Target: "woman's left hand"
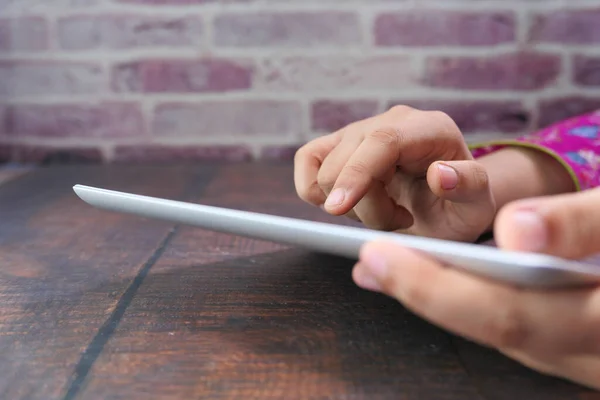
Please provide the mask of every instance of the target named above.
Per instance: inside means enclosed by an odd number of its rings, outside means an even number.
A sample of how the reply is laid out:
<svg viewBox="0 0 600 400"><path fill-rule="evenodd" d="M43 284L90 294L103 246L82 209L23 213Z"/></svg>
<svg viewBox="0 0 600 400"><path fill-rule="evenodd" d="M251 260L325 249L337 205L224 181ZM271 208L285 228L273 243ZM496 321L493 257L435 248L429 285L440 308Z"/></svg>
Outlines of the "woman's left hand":
<svg viewBox="0 0 600 400"><path fill-rule="evenodd" d="M440 264L431 258L389 242L372 242L362 248L360 259L353 272L354 281L365 289L379 291L397 299L418 315L452 332L484 345L490 346L523 364L540 372L568 379L600 390L600 286L563 290L533 290L514 287L474 276ZM579 193L524 200L510 204L500 211L496 221L496 239L500 248L533 251L576 259L600 253L600 188Z"/></svg>

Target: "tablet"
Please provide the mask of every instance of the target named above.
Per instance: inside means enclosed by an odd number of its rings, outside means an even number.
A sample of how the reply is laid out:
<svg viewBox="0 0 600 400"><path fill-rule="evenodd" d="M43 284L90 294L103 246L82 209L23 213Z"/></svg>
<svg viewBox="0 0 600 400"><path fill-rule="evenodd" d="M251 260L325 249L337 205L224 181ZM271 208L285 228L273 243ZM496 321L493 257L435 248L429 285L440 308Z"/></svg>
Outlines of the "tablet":
<svg viewBox="0 0 600 400"><path fill-rule="evenodd" d="M314 251L350 258L357 259L362 244L375 239L388 239L408 248L423 252L443 263L467 272L513 285L542 288L559 288L600 283L600 266L533 253L511 252L488 246L421 237L311 221L163 199L80 185L74 185L73 190L84 202L101 209L130 214L203 228L208 230L248 237L301 247Z"/></svg>

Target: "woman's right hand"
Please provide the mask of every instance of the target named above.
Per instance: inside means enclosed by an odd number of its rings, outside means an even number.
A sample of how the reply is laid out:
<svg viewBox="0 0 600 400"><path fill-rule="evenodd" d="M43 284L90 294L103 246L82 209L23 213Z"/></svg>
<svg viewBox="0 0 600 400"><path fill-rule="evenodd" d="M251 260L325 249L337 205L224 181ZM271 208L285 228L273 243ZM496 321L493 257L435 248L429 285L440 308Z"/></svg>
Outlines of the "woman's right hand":
<svg viewBox="0 0 600 400"><path fill-rule="evenodd" d="M600 285L575 289L553 290L524 289L484 279L440 264L430 257L404 248L393 242L373 242L362 247L360 260L353 272L354 281L363 288L382 292L398 300L421 317L450 331L482 344L492 347L523 364L540 372L568 379L600 390ZM527 199L511 203L502 209L497 217L495 231L499 247L511 250L534 251L572 259L586 258L600 253L600 188L578 193Z"/></svg>

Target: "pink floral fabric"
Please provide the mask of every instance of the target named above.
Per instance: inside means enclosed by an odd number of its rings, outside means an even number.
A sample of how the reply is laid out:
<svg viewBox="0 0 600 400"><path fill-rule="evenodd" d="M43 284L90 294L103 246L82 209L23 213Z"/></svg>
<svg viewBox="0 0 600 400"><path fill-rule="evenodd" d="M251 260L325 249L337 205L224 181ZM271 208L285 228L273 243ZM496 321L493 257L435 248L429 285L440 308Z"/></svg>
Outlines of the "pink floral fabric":
<svg viewBox="0 0 600 400"><path fill-rule="evenodd" d="M538 131L511 141L498 141L475 146L471 148L472 154L477 158L504 147L517 145L536 148L553 156L567 168L575 181L579 190L584 190L600 186L600 110L572 118L556 123Z"/></svg>

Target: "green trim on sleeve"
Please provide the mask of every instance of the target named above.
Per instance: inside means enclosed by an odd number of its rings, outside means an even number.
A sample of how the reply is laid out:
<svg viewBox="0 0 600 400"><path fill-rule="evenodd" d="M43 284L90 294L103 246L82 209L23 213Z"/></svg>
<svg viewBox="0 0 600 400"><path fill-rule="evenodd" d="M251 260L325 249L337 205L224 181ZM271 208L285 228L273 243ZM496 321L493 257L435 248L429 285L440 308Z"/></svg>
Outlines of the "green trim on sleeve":
<svg viewBox="0 0 600 400"><path fill-rule="evenodd" d="M513 146L534 149L541 151L551 156L565 168L569 174L575 185L576 192L581 191L581 184L573 168L558 154L552 150L542 146L531 143L514 140L500 140L498 141L493 141L470 145L468 146L470 151L485 147L496 146Z"/></svg>

